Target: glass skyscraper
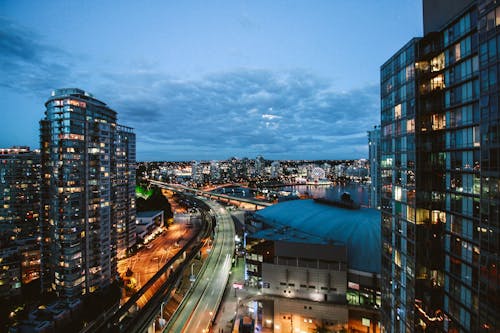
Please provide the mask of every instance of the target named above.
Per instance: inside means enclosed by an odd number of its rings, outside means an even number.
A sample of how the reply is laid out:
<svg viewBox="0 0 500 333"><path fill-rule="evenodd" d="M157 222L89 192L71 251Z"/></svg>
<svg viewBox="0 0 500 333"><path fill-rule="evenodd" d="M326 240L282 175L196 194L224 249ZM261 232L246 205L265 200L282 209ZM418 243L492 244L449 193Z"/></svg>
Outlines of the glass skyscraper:
<svg viewBox="0 0 500 333"><path fill-rule="evenodd" d="M484 332L500 330L498 314L500 307L498 290L500 284L498 271L499 229L499 191L500 161L497 65L500 48L500 9L495 1L448 0L432 1L424 0L424 37L412 39L381 67L381 121L382 237L383 245L382 268L382 325L386 332Z"/></svg>
<svg viewBox="0 0 500 333"><path fill-rule="evenodd" d="M41 230L42 234L42 284L44 291L55 291L59 297L70 298L98 290L110 284L117 276L118 240L129 239L123 234L130 230L131 219L135 219L135 203L134 194L130 189L135 182L135 137L131 129L117 125L117 116L115 111L83 90L77 89L61 89L53 91L46 104L45 118L41 122L42 208ZM119 243L121 247L127 246L128 241Z"/></svg>

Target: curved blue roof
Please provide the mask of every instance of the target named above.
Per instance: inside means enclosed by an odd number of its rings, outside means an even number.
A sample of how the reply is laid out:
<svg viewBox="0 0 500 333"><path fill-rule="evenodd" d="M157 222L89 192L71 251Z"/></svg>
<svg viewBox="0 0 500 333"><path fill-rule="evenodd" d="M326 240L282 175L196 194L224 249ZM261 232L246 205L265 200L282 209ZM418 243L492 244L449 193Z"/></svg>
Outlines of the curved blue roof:
<svg viewBox="0 0 500 333"><path fill-rule="evenodd" d="M261 217L271 228L276 229L291 228L291 232L287 232L287 236L294 234L296 238L285 237L287 241L318 243L340 242L347 246L348 265L350 269L380 274L381 266L381 241L380 212L374 209L365 208L355 209L348 209L325 204L317 203L312 200L295 200L277 204L256 212L257 217ZM282 233L272 232L268 229L256 233L252 237L262 237L268 239L284 239Z"/></svg>

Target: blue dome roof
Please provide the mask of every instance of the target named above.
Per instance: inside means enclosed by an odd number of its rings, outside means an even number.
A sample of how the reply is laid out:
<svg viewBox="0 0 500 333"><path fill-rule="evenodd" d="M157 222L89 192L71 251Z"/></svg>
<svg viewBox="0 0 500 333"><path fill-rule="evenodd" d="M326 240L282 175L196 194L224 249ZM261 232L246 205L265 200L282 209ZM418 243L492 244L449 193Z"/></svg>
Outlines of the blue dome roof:
<svg viewBox="0 0 500 333"><path fill-rule="evenodd" d="M295 200L277 204L256 212L257 216L273 229L281 229L288 226L292 229L287 233L286 237L281 233L272 232L268 229L256 233L252 237L262 237L268 239L282 240L310 243L324 243L339 242L347 245L348 267L355 270L380 274L381 267L381 229L380 224L381 216L379 211L367 208L353 209L343 208L325 204L317 203L312 200Z"/></svg>

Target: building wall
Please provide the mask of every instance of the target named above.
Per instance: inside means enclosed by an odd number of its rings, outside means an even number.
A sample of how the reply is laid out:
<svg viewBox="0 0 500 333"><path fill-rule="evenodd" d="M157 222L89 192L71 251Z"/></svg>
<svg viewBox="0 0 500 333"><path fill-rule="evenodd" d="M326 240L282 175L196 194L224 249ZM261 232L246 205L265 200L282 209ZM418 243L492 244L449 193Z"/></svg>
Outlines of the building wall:
<svg viewBox="0 0 500 333"><path fill-rule="evenodd" d="M117 276L117 208L121 206L123 188L118 186L117 179L131 177L131 173L121 173L128 168L122 166L123 156L117 156L117 135L116 112L84 91L77 89L61 89L54 91L46 104L45 119L41 121L42 190L42 256L43 286L46 291L54 290L61 297L76 297L83 293L93 292L110 284Z"/></svg>
<svg viewBox="0 0 500 333"><path fill-rule="evenodd" d="M382 323L388 332L401 332L413 328L415 291L414 284L416 272L415 244L416 178L415 121L417 107L415 73L419 39L412 39L381 67L381 200L382 222L382 263L381 284L382 306ZM401 252L404 244L404 253Z"/></svg>
<svg viewBox="0 0 500 333"><path fill-rule="evenodd" d="M347 327L348 317L348 311L346 307L325 303L321 303L304 300L292 299L274 298L274 332L312 332L318 326L325 325L328 329L337 330L343 327Z"/></svg>
<svg viewBox="0 0 500 333"><path fill-rule="evenodd" d="M381 204L380 199L381 186L380 185L381 180L380 167L380 152L381 148L380 135L380 126L376 126L372 131L368 131L369 155L370 175L371 182L370 191L370 207L373 208L379 209Z"/></svg>
<svg viewBox="0 0 500 333"><path fill-rule="evenodd" d="M458 15L469 5L475 1L472 0L423 0L423 19L424 35L435 31L439 31L451 20Z"/></svg>
<svg viewBox="0 0 500 333"><path fill-rule="evenodd" d="M263 284L262 293L267 294L285 297L308 299L312 301L329 302L345 302L346 297L347 275L346 270L323 269L300 267L296 267L285 265L279 265L267 263L262 263L262 280Z"/></svg>
<svg viewBox="0 0 500 333"><path fill-rule="evenodd" d="M40 232L39 223L40 199L39 195L40 185L40 154L29 150L27 147L14 147L10 149L0 149L0 279L0 297L19 295L21 291L21 286L39 277L40 269L40 250L38 245Z"/></svg>
<svg viewBox="0 0 500 333"><path fill-rule="evenodd" d="M498 270L500 247L500 211L500 144L499 79L500 41L500 2L490 1L480 1L478 19L480 96L479 100L480 114L480 144L481 168L480 175L481 179L480 210L480 219L474 221L480 225L468 226L467 235L472 231L472 243L466 243L467 249L462 255L470 259L470 247L472 247L472 276L477 278L469 282L474 286L470 297L471 301L464 306L468 310L472 303L472 310L477 316L476 326L471 326L472 330L500 330L500 319L499 315L500 303L499 291L500 285L500 275ZM462 233L466 233L462 228Z"/></svg>
<svg viewBox="0 0 500 333"><path fill-rule="evenodd" d="M383 324L386 330L396 332L422 329L455 332L469 332L494 331L499 329L498 316L499 303L497 298L499 283L498 266L499 212L498 182L500 172L498 134L499 123L498 100L498 27L500 23L500 12L495 1L457 1L450 7L446 7L449 1L434 2L438 8L432 14L428 2L424 0L424 26L428 25L423 39L414 42L415 93L415 136L405 138L398 129L397 102L391 100L391 78L398 75L397 57L408 48L408 44L381 67L382 101L382 215L384 248L382 281L383 309ZM406 166L410 160L403 144L415 150L415 181L410 184L403 155L406 154ZM441 23L431 27L428 22L440 17ZM416 194L408 196L414 188ZM448 17L442 13L445 7Z"/></svg>
<svg viewBox="0 0 500 333"><path fill-rule="evenodd" d="M115 144L116 160L115 168L116 172L115 183L116 189L114 202L115 206L117 238L117 248L118 258L122 258L126 256L128 251L136 244L136 213L135 190L136 183L135 179L136 173L136 157L135 134L131 128L118 125Z"/></svg>

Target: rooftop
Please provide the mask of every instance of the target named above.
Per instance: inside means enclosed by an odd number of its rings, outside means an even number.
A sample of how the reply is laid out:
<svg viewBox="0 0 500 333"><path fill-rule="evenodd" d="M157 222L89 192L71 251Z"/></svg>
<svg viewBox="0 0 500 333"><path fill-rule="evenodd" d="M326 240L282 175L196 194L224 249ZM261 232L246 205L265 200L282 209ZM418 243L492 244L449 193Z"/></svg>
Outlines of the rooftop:
<svg viewBox="0 0 500 333"><path fill-rule="evenodd" d="M137 212L136 214L137 218L152 218L164 212L161 210L157 210L155 211L149 211Z"/></svg>
<svg viewBox="0 0 500 333"><path fill-rule="evenodd" d="M267 225L267 229L256 232L251 237L275 240L284 240L292 242L327 244L345 244L347 248L348 264L349 268L365 272L380 273L381 267L381 241L380 212L374 209L365 208L355 209L349 209L307 200L295 200L277 204L256 212L256 217L261 219Z"/></svg>

